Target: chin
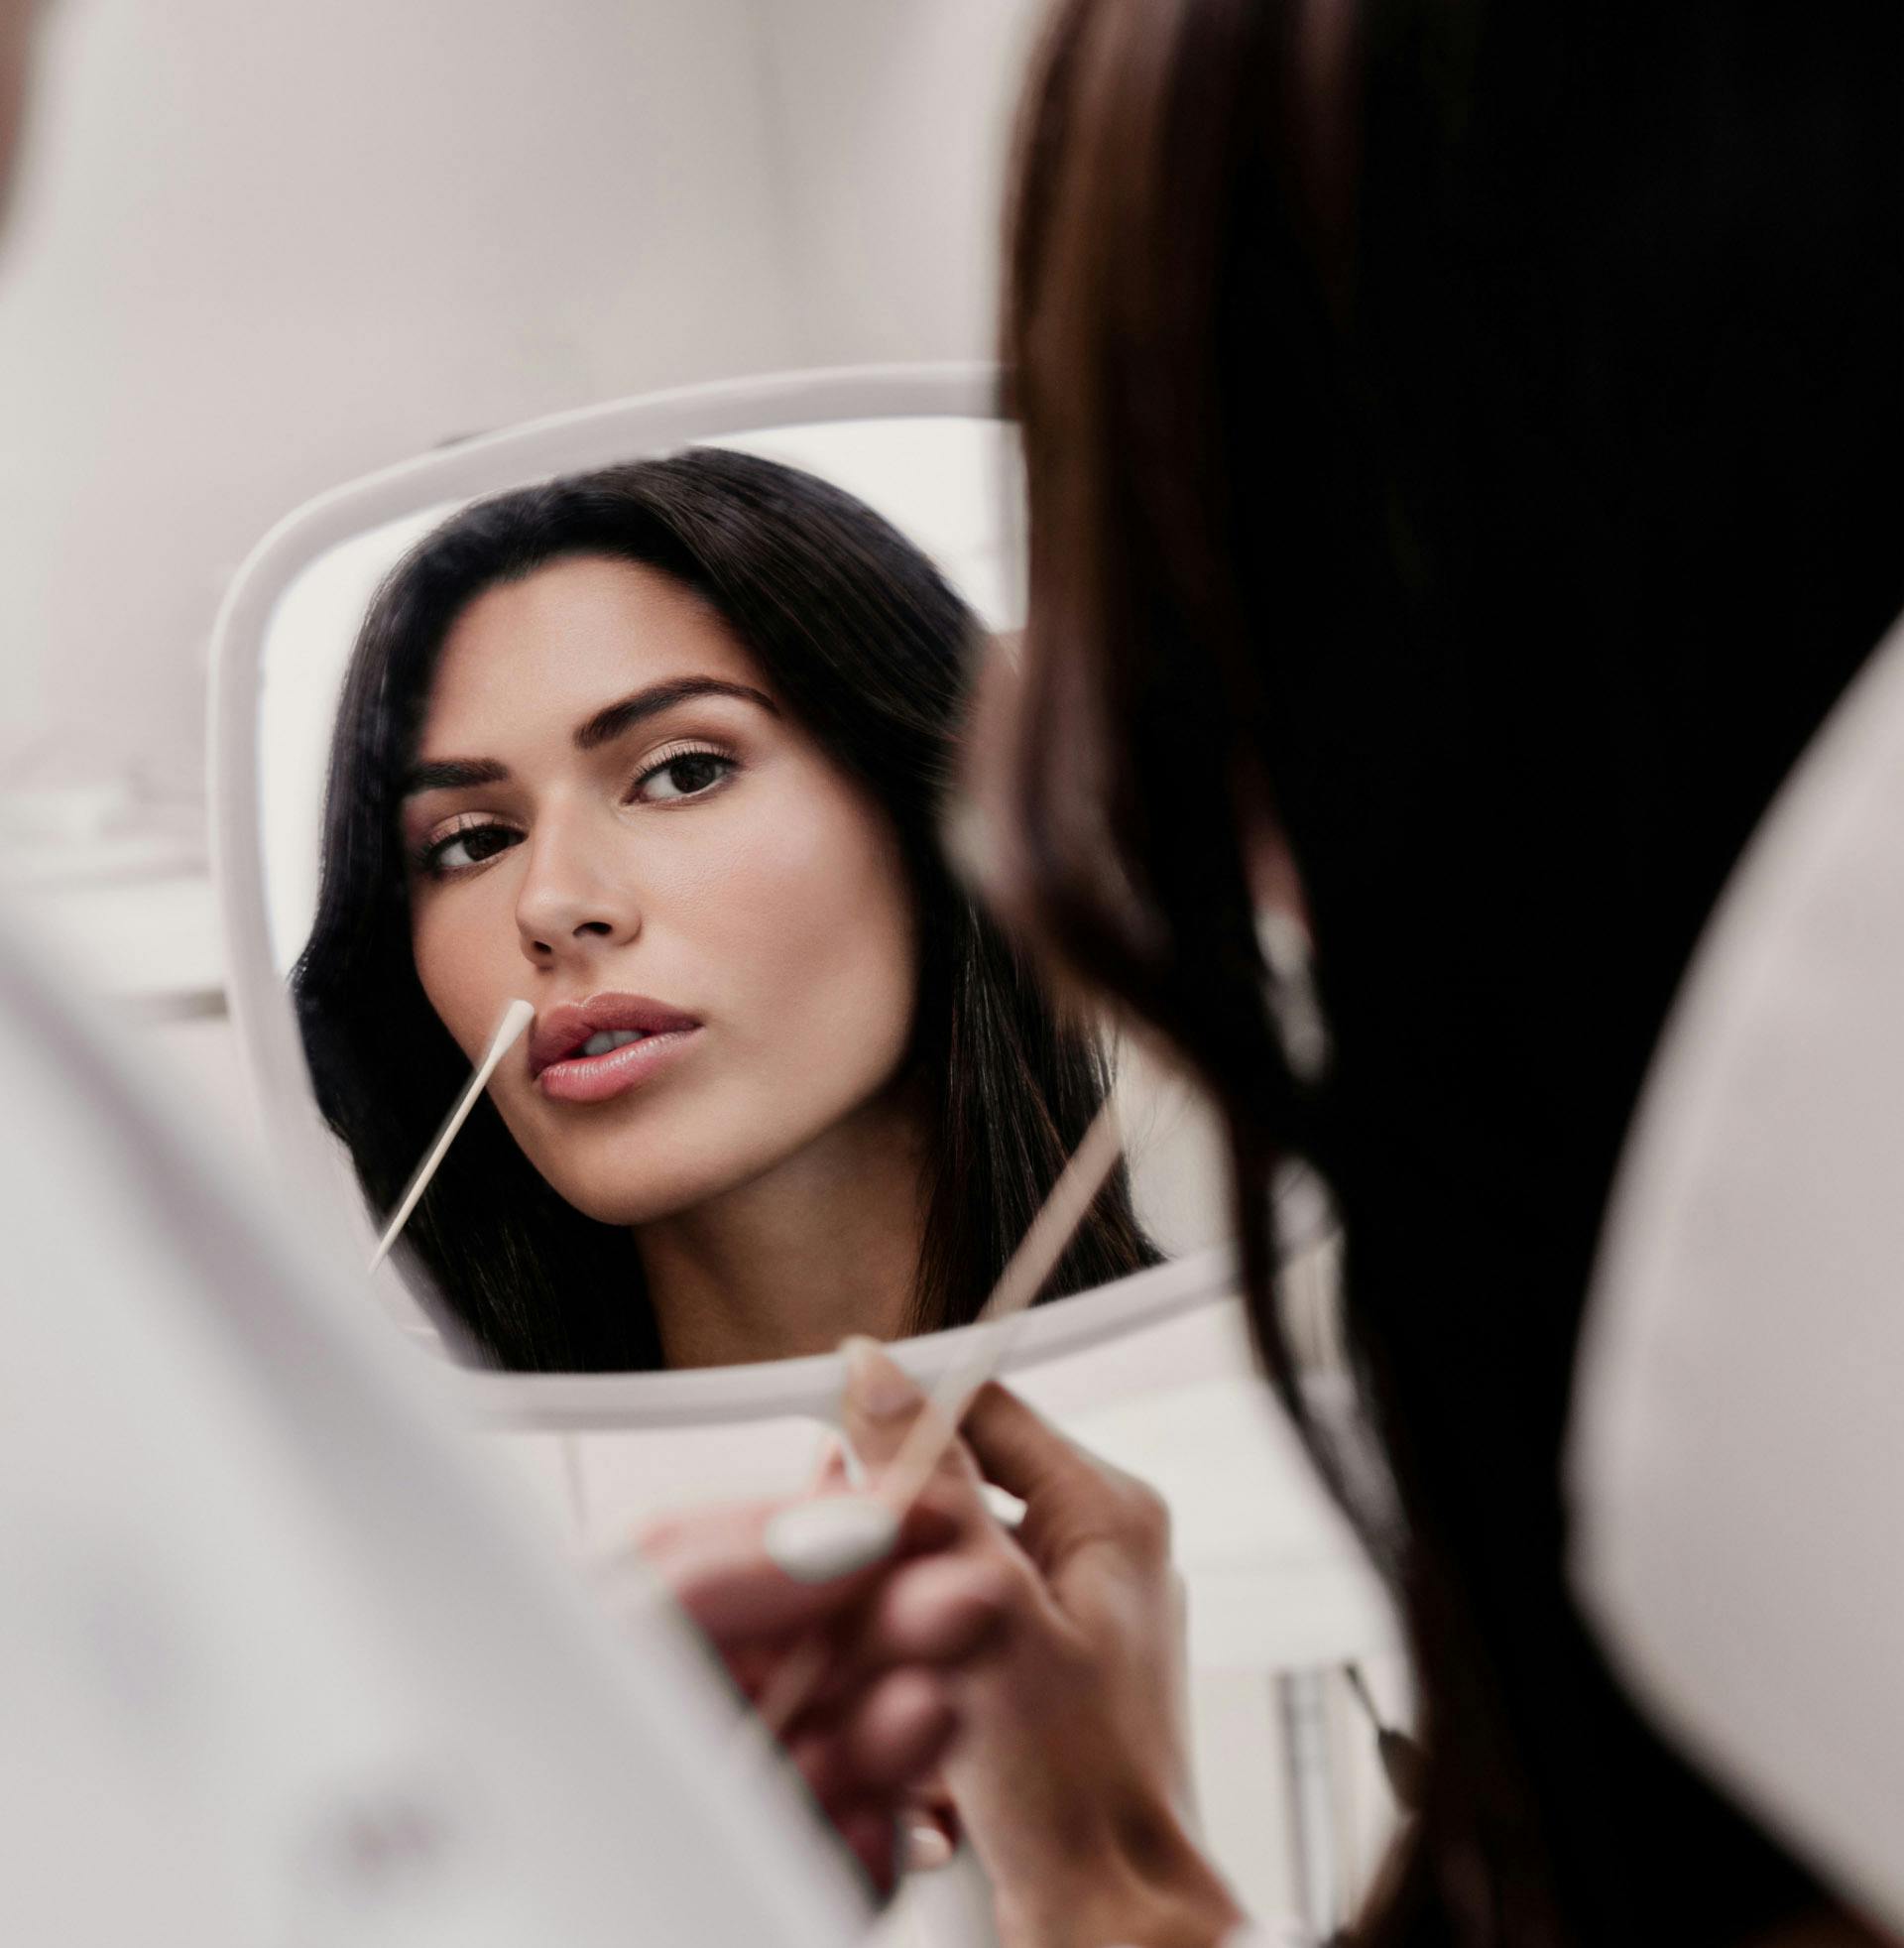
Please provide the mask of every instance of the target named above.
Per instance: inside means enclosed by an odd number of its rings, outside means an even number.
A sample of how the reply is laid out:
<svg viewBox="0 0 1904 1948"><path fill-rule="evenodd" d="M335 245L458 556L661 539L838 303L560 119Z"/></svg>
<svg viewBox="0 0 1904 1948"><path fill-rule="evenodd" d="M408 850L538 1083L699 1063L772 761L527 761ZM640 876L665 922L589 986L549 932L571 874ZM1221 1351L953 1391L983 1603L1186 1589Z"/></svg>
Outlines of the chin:
<svg viewBox="0 0 1904 1948"><path fill-rule="evenodd" d="M579 1182L553 1174L548 1179L564 1201L595 1222L621 1227L637 1226L667 1216L711 1195L718 1186L630 1182L625 1172L612 1181L584 1180Z"/></svg>
<svg viewBox="0 0 1904 1948"><path fill-rule="evenodd" d="M670 1104L670 1114L628 1127L554 1133L537 1129L538 1145L526 1149L538 1172L567 1203L596 1222L624 1227L642 1226L679 1215L748 1185L803 1151L852 1112L854 1100L787 1101L765 1089L731 1098L706 1114Z"/></svg>
<svg viewBox="0 0 1904 1948"><path fill-rule="evenodd" d="M754 1172L731 1163L706 1162L700 1168L677 1159L668 1169L631 1168L624 1154L592 1160L596 1167L573 1167L573 1159L564 1159L569 1167L541 1172L560 1196L584 1215L600 1223L624 1227L637 1226L666 1218L715 1197Z"/></svg>

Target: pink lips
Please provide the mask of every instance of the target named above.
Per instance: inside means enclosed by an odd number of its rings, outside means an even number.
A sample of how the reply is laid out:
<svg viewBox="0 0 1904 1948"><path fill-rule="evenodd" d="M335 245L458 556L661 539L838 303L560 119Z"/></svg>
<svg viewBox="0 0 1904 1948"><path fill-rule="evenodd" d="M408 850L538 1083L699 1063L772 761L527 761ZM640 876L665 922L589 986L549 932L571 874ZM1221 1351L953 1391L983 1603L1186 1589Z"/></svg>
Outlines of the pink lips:
<svg viewBox="0 0 1904 1948"><path fill-rule="evenodd" d="M561 1102L588 1103L607 1100L643 1083L685 1051L702 1025L696 1020L658 1002L621 993L602 993L579 1003L562 1003L539 1018L531 1035L530 1070L544 1095ZM601 1033L636 1032L643 1038L591 1057L580 1052L589 1039Z"/></svg>

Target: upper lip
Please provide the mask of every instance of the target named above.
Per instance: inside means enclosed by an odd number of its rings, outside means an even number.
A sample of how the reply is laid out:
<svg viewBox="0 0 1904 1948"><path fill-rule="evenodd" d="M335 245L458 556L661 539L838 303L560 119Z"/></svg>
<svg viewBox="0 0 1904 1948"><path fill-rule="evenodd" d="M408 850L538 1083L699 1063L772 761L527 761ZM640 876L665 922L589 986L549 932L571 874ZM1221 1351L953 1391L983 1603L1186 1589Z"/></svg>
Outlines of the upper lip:
<svg viewBox="0 0 1904 1948"><path fill-rule="evenodd" d="M597 1033L631 1029L648 1034L661 1034L700 1027L698 1022L680 1011L649 998L608 991L579 1001L559 1004L538 1017L531 1036L530 1057L532 1076L538 1076L545 1068L571 1054Z"/></svg>

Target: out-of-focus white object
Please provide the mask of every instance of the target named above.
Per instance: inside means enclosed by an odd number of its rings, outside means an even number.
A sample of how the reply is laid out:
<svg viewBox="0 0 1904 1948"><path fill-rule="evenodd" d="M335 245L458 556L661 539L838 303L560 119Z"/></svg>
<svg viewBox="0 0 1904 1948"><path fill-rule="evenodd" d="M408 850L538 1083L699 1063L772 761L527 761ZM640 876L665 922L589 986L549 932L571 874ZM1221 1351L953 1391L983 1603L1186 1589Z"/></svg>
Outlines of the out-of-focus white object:
<svg viewBox="0 0 1904 1948"><path fill-rule="evenodd" d="M121 1073L125 1061L0 940L0 1194L8 1267L0 1285L0 1830L8 1939L26 1942L428 1948L652 1942L836 1944L856 1938L865 1911L817 1831L766 1773L735 1765L732 1709L686 1635L660 1606L630 1616L619 1641L451 1428L424 1376L319 1260L324 1249L273 1220L255 1189L221 1181L186 1131Z"/></svg>
<svg viewBox="0 0 1904 1948"><path fill-rule="evenodd" d="M72 968L92 995L108 998L114 1009L146 1022L215 1018L224 1013L222 949L214 890L208 877L200 872L187 875L60 880L44 873L27 885L7 884L0 894L18 936L40 944L43 957ZM58 856L69 864L71 852Z"/></svg>
<svg viewBox="0 0 1904 1948"><path fill-rule="evenodd" d="M1571 1463L1579 1516L1575 1580L1620 1667L1665 1723L1749 1807L1870 1913L1904 1922L1904 632L1895 631L1817 739L1760 829L1710 928L1653 1070L1622 1167L1583 1351Z"/></svg>

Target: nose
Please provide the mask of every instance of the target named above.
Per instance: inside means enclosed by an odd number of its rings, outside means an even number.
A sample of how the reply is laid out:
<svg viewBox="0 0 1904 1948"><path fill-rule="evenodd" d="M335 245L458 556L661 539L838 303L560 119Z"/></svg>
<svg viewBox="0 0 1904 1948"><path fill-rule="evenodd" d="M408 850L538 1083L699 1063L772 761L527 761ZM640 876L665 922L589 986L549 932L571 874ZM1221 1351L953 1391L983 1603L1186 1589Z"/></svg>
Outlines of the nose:
<svg viewBox="0 0 1904 1948"><path fill-rule="evenodd" d="M528 856L518 895L516 913L522 952L534 967L547 968L633 940L642 928L641 907L628 870L626 848L613 844L613 834L592 832L585 814L568 817L542 817L525 845Z"/></svg>

